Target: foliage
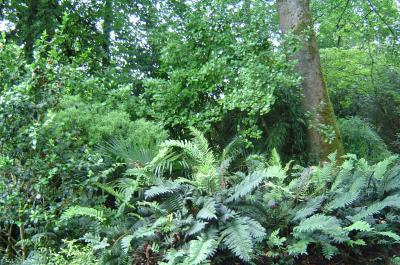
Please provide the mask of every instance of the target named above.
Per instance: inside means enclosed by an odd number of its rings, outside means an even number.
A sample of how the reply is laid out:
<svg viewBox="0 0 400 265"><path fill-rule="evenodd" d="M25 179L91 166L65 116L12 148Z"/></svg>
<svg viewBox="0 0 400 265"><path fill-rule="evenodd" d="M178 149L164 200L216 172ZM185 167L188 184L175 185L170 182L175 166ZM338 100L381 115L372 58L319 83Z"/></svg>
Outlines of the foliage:
<svg viewBox="0 0 400 265"><path fill-rule="evenodd" d="M2 0L0 6L0 211L0 264L324 264L330 260L339 264L354 264L354 260L367 264L398 263L399 223L399 159L394 155L400 151L399 112L399 13L392 1L352 1L342 0L312 1L324 74L340 124L347 151L353 154L308 167L306 123L299 80L287 59L296 49L295 43L282 38L279 32L274 1L222 0L179 1L141 0L54 1ZM316 128L326 129L319 123Z"/></svg>
<svg viewBox="0 0 400 265"><path fill-rule="evenodd" d="M344 118L351 116L357 116L366 120L374 126L379 136L383 139L390 150L398 152L398 148L395 142L398 129L399 119L399 104L400 96L398 88L400 83L398 61L392 54L388 54L386 47L378 48L371 47L371 50L360 47L356 47L349 49L342 49L334 48L321 50L322 63L326 81L332 100L335 111L339 117Z"/></svg>
<svg viewBox="0 0 400 265"><path fill-rule="evenodd" d="M92 225L97 227L82 238L96 238L98 245L105 235L107 242L121 242L104 248L103 258L107 257L107 262L111 262L111 255L116 258L117 253L130 253L123 257L134 263L147 262L151 264L199 264L237 259L246 262L293 262L318 251L328 260L335 258L346 259L341 249L349 248L353 256L366 251L365 246L373 246L384 257L386 251L395 246L399 239L397 218L399 201L399 159L393 156L371 166L364 160L349 154L343 164L338 165L334 154L330 155L331 160L320 167L301 168L297 166L289 173L289 167L282 167L276 153L269 162L263 157L256 167L249 167L255 163L253 156L242 161L249 164L241 172L222 162L218 162L200 133L192 128L193 138L189 141L168 140L162 144L159 152L152 161L129 168L124 177L108 184L94 184L116 198L118 221L112 210L100 205L102 212L93 214L99 210L87 210L89 219L79 219L85 224L90 218ZM114 230L115 235L110 233L110 221ZM83 211L78 210L77 214L82 215ZM66 216L74 216L67 212Z"/></svg>
<svg viewBox="0 0 400 265"><path fill-rule="evenodd" d="M53 251L48 249L41 249L34 253L26 260L20 263L22 265L42 265L46 264L69 265L79 265L83 264L94 265L99 265L101 264L97 258L93 254L92 250L90 246L83 246L78 243L74 240L70 241L64 240L63 245L57 253Z"/></svg>
<svg viewBox="0 0 400 265"><path fill-rule="evenodd" d="M182 129L192 126L198 127L221 146L228 142L216 133L221 130L232 137L238 134L250 140L260 139L265 134L263 126L269 127L267 117L281 91L288 91L287 96L292 98L293 103L300 99L296 90L297 78L291 74L291 67L286 62L282 51L273 45L271 39L272 33L268 31L270 22L267 13L271 7L261 1L256 1L251 5L244 5L230 1L200 1L187 6L179 21L168 19L164 27L177 29L162 33L167 34L160 58L160 75L164 78L151 78L144 81L145 90L142 98L152 107L145 110L146 114L158 120L163 120L166 126L176 134Z"/></svg>
<svg viewBox="0 0 400 265"><path fill-rule="evenodd" d="M355 154L359 157L363 157L371 162L377 162L384 159L390 155L388 148L380 137L369 123L357 117L352 117L345 119L340 119L339 124L341 135L345 148L347 152Z"/></svg>

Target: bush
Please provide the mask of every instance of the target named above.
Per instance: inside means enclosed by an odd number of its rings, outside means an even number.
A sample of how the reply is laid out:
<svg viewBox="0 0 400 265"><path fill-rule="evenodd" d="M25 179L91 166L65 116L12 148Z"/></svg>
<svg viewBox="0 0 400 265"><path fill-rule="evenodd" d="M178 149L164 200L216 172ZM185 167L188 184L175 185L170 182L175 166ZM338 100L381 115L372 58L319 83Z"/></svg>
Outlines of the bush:
<svg viewBox="0 0 400 265"><path fill-rule="evenodd" d="M359 157L362 157L366 159L370 162L377 162L389 156L390 152L384 142L381 138L376 132L372 125L366 121L358 117L352 117L344 119L339 119L339 126L343 143L345 148L346 152L355 154Z"/></svg>
<svg viewBox="0 0 400 265"><path fill-rule="evenodd" d="M27 260L23 261L20 265L44 265L48 264L63 265L99 265L101 264L98 259L94 255L91 246L83 246L77 243L77 241L73 240L72 241L64 240L63 245L60 250L56 252L50 249L41 249L38 251L33 253Z"/></svg>

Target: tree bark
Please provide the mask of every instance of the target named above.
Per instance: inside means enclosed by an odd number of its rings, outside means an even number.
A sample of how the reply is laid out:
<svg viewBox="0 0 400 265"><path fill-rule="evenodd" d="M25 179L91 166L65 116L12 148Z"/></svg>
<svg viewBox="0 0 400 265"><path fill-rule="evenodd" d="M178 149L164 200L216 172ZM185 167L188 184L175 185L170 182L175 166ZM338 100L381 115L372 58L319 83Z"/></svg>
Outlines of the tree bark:
<svg viewBox="0 0 400 265"><path fill-rule="evenodd" d="M277 0L280 28L283 34L293 34L301 40L300 49L289 59L298 60L295 69L302 78L302 85L304 92L303 106L305 110L310 116L308 134L308 141L310 157L311 161L324 161L330 153L337 151L339 158L344 152L339 131L331 102L326 88L321 69L320 56L317 45L316 36L313 27L313 23L310 9L309 0ZM331 131L332 137L327 137Z"/></svg>
<svg viewBox="0 0 400 265"><path fill-rule="evenodd" d="M112 0L105 0L104 13L103 35L104 40L103 43L103 49L105 54L102 61L104 66L108 66L110 64L111 56L110 52L111 40L111 35L113 19L113 4Z"/></svg>
<svg viewBox="0 0 400 265"><path fill-rule="evenodd" d="M28 8L29 6L26 22L26 31L24 41L24 47L26 56L29 62L33 60L33 50L35 39L35 32L33 29L29 29L29 27L33 27L34 24L36 19L37 19L37 15L39 6L39 1L37 0L30 0L28 3Z"/></svg>

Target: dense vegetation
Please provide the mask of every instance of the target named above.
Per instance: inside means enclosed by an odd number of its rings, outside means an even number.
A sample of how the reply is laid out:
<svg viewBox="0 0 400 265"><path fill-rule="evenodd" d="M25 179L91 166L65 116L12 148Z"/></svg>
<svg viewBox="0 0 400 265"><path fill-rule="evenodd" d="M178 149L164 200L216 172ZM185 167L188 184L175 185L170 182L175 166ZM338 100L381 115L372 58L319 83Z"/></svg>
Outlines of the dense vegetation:
<svg viewBox="0 0 400 265"><path fill-rule="evenodd" d="M282 12L278 12L276 1L254 0L202 0L194 1L124 0L68 1L46 0L0 0L0 264L97 264L400 264L400 37L400 3L390 0L311 0L312 24L292 32L282 32ZM307 105L303 72L299 69L303 47L311 47L321 62L323 75L329 95L321 108L330 107L336 115L330 123L316 123L320 110ZM335 151L316 157L311 149L315 143L309 132L316 134ZM303 45L314 38L319 47ZM277 0L282 9L288 0ZM308 9L308 1L292 0L303 4Z"/></svg>

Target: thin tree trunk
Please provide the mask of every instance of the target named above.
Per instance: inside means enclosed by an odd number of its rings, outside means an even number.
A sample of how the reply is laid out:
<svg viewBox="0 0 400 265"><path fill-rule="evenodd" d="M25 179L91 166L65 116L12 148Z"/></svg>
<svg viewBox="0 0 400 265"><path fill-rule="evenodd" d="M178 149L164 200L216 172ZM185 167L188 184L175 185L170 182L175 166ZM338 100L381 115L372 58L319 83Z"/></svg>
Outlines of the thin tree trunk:
<svg viewBox="0 0 400 265"><path fill-rule="evenodd" d="M110 57L111 57L110 53L111 39L111 35L113 19L113 4L112 0L107 0L105 1L104 12L103 37L104 38L103 45L103 49L105 53L104 57L103 58L103 65L107 67L110 63Z"/></svg>
<svg viewBox="0 0 400 265"><path fill-rule="evenodd" d="M33 58L33 49L35 38L35 30L31 29L28 28L33 26L37 17L38 10L39 4L38 0L31 0L27 3L29 4L28 17L27 15L26 26L28 27L24 40L24 45L25 53L28 59L30 62Z"/></svg>
<svg viewBox="0 0 400 265"><path fill-rule="evenodd" d="M297 60L296 70L302 78L302 84L304 92L304 96L303 103L305 111L310 114L308 137L310 157L312 161L317 161L326 160L328 155L333 152L337 151L340 157L344 152L332 105L330 101L321 70L320 55L317 45L315 33L313 29L313 25L309 3L309 0L277 0L277 4L281 31L285 34L291 33L300 38L302 42L299 50L291 59Z"/></svg>

